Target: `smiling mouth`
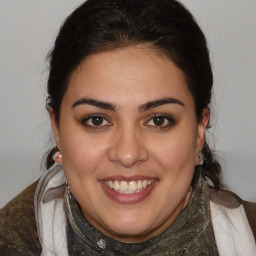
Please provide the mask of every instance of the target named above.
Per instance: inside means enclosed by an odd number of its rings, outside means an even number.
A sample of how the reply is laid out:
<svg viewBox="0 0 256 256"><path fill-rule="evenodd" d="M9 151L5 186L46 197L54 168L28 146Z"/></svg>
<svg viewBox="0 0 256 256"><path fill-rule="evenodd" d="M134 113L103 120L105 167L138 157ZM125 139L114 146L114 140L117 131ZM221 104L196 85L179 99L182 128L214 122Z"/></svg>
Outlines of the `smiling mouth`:
<svg viewBox="0 0 256 256"><path fill-rule="evenodd" d="M104 184L111 189L116 192L120 194L134 194L142 192L144 190L155 182L154 178L150 180L146 180L130 181L118 180L110 181L103 181Z"/></svg>

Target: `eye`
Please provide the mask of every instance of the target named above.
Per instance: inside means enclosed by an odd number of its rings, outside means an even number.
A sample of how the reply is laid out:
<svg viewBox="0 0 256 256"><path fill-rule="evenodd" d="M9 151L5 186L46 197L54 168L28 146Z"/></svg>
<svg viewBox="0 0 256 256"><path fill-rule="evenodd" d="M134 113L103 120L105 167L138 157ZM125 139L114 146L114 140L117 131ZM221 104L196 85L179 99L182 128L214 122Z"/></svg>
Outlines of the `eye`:
<svg viewBox="0 0 256 256"><path fill-rule="evenodd" d="M111 122L108 121L106 117L101 115L95 114L96 115L91 115L85 118L81 121L82 124L88 127L93 128L100 128L108 126L110 126L112 125Z"/></svg>
<svg viewBox="0 0 256 256"><path fill-rule="evenodd" d="M148 121L144 124L147 126L150 126L156 128L166 128L170 127L175 124L175 121L171 116L159 114L153 117Z"/></svg>

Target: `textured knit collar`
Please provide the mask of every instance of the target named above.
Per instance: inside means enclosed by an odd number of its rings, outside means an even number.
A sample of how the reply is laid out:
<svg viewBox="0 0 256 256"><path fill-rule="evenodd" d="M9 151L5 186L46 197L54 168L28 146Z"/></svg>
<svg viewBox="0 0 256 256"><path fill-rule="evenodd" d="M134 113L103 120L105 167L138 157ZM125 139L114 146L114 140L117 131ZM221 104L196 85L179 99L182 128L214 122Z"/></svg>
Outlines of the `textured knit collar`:
<svg viewBox="0 0 256 256"><path fill-rule="evenodd" d="M113 239L106 236L95 228L83 217L78 204L72 195L67 192L66 195L65 205L67 216L67 230L68 250L70 256L85 255L124 255L130 256L135 255L140 256L153 255L157 256L166 255L173 255L177 256L182 255L210 255L212 256L219 255L217 249L213 232L210 213L209 194L208 184L200 174L195 186L192 195L188 204L173 224L165 231L161 234L144 242L135 244L127 244Z"/></svg>

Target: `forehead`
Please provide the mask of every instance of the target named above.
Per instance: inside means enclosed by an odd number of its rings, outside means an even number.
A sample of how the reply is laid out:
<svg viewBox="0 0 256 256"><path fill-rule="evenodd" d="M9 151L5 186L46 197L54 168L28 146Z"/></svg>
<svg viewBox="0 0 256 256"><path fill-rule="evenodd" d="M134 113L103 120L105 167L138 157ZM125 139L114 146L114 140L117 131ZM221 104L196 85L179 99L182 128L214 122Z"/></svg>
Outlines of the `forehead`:
<svg viewBox="0 0 256 256"><path fill-rule="evenodd" d="M91 55L82 62L72 74L70 79L68 88L63 100L76 100L82 97L96 98L104 101L108 101L119 104L143 103L143 101L155 100L153 98L174 97L179 98L183 101L193 101L192 96L188 88L184 74L172 61L159 51L145 46L137 46L100 53Z"/></svg>

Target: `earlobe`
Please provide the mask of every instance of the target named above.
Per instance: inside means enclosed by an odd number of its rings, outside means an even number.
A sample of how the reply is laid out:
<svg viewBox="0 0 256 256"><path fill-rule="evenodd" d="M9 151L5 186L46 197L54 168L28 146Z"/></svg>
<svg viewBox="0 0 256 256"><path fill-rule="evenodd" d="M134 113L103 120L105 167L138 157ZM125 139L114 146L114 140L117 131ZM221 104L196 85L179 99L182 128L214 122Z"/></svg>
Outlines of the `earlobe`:
<svg viewBox="0 0 256 256"><path fill-rule="evenodd" d="M197 144L197 148L198 152L202 150L204 143L205 137L205 133L207 126L209 122L210 114L210 110L208 108L204 108L202 111L202 116L201 120L198 124Z"/></svg>
<svg viewBox="0 0 256 256"><path fill-rule="evenodd" d="M60 148L60 144L59 131L56 120L54 110L51 108L49 111L49 112L51 123L52 130L54 134L56 144L58 148Z"/></svg>

